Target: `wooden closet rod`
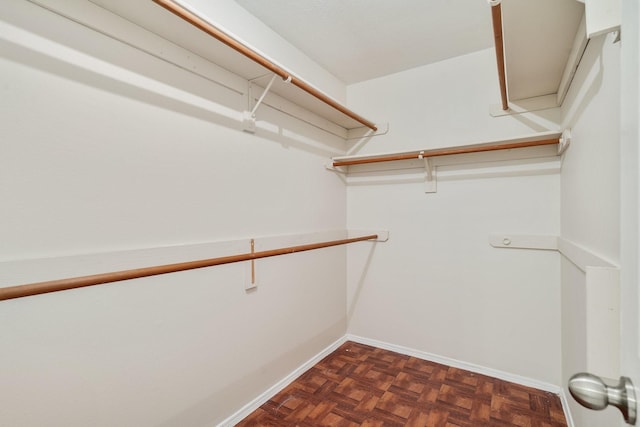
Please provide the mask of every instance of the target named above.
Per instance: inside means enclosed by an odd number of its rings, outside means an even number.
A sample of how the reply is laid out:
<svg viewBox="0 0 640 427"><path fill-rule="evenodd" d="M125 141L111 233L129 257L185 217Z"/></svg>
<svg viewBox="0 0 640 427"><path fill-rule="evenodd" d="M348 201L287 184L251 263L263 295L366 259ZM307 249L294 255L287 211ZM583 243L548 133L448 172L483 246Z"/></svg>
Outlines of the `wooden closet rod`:
<svg viewBox="0 0 640 427"><path fill-rule="evenodd" d="M358 237L282 248L257 252L179 263L156 266L71 278L0 288L0 300L5 300L53 292L109 283L119 281L170 273L219 265L245 261L318 249L368 240L377 239L377 234Z"/></svg>
<svg viewBox="0 0 640 427"><path fill-rule="evenodd" d="M334 161L333 167L393 161L404 160L409 160L450 155L482 152L511 149L555 144L559 144L559 138L552 138L552 139L507 143L488 145L467 146L437 149L417 151L409 153L404 153L395 155L379 156L366 158Z"/></svg>
<svg viewBox="0 0 640 427"><path fill-rule="evenodd" d="M505 112L509 108L508 104L506 84L505 58L504 53L503 37L502 20L501 5L498 1L491 5L492 19L495 45L497 62L498 74L500 89L502 108Z"/></svg>
<svg viewBox="0 0 640 427"><path fill-rule="evenodd" d="M209 22L172 0L153 0L154 2L235 50L250 59L266 68L282 78L289 81L296 86L328 105L367 127L377 132L377 126L370 121L353 112L299 78L293 76L287 71L275 64L271 61L222 31Z"/></svg>

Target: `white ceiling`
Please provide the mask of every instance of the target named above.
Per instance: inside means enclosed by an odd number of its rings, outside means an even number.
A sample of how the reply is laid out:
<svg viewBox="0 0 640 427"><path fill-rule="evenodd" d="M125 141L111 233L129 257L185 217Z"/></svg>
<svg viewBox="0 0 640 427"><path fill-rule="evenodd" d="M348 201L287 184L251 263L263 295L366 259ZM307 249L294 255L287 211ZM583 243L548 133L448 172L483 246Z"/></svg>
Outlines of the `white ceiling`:
<svg viewBox="0 0 640 427"><path fill-rule="evenodd" d="M386 75L480 50L493 47L493 38L490 7L485 0L237 0L236 2L345 83L349 84Z"/></svg>

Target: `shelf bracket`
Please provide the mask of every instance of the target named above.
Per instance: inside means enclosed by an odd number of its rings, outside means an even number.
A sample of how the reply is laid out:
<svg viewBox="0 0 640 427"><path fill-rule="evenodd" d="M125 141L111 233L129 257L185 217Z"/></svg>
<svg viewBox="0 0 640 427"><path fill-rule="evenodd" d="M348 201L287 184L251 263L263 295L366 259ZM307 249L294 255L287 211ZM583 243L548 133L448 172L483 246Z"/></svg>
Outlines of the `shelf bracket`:
<svg viewBox="0 0 640 427"><path fill-rule="evenodd" d="M565 129L562 133L561 137L559 139L557 155L559 156L563 154L569 146L571 141L571 130L569 129Z"/></svg>
<svg viewBox="0 0 640 427"><path fill-rule="evenodd" d="M342 174L346 174L347 172L345 168L340 169L334 166L332 162L325 164L325 168L330 171Z"/></svg>
<svg viewBox="0 0 640 427"><path fill-rule="evenodd" d="M245 291L251 291L256 289L257 287L256 270L255 259L251 259L247 266L247 270L245 280ZM255 254L255 239L251 238L249 244L250 242L250 252L252 255Z"/></svg>
<svg viewBox="0 0 640 427"><path fill-rule="evenodd" d="M389 131L389 122L385 122L381 123L376 123L377 130L375 131L367 127L360 127L347 130L347 141L362 140L366 140L373 137L387 134Z"/></svg>
<svg viewBox="0 0 640 427"><path fill-rule="evenodd" d="M264 90L251 111L243 111L243 131L250 133L255 133L256 128L255 123L255 114L274 82L277 76L278 75L274 74ZM250 90L249 92L249 101L251 102L252 95Z"/></svg>
<svg viewBox="0 0 640 427"><path fill-rule="evenodd" d="M435 173L435 169L429 157L424 157L424 151L421 151L418 156L418 159L424 160L425 174L425 193L433 193L437 192L437 185Z"/></svg>

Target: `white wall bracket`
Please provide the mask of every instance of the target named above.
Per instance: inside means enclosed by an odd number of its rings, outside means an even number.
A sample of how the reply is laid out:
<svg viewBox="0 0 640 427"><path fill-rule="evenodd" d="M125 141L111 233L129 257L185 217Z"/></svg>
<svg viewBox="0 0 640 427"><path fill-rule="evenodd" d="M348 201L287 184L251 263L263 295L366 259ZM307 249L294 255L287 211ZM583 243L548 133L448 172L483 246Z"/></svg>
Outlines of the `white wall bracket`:
<svg viewBox="0 0 640 427"><path fill-rule="evenodd" d="M349 129L347 131L346 141L360 140L387 134L389 131L389 122L383 122L381 123L376 123L377 130L375 131L366 127L361 127Z"/></svg>
<svg viewBox="0 0 640 427"><path fill-rule="evenodd" d="M492 247L499 248L524 249L549 250L558 250L558 236L554 235L533 235L511 234L498 234L497 233L489 235L489 242Z"/></svg>
<svg viewBox="0 0 640 427"><path fill-rule="evenodd" d="M618 31L614 31L615 35L615 38L613 42L615 44L621 41L621 29L616 30Z"/></svg>
<svg viewBox="0 0 640 427"><path fill-rule="evenodd" d="M621 25L622 17L622 2L619 0L585 0L586 33L589 39L605 34L619 30Z"/></svg>
<svg viewBox="0 0 640 427"><path fill-rule="evenodd" d="M348 229L348 237L350 238L365 235L375 234L379 237L376 239L368 240L371 242L387 242L389 239L389 230L375 229Z"/></svg>
<svg viewBox="0 0 640 427"><path fill-rule="evenodd" d="M243 111L243 131L250 133L255 133L256 128L255 123L255 114L257 110L262 103L265 97L269 91L275 80L278 75L274 74L273 75L263 92L253 107L251 111ZM249 88L249 103L252 99L251 88L251 82Z"/></svg>
<svg viewBox="0 0 640 427"><path fill-rule="evenodd" d="M330 171L342 174L346 174L347 172L345 168L343 167L339 168L334 166L332 162L325 164L325 168Z"/></svg>
<svg viewBox="0 0 640 427"><path fill-rule="evenodd" d="M559 156L563 154L569 146L571 141L571 130L569 129L565 129L562 134L562 135L559 139L558 150L558 154Z"/></svg>
<svg viewBox="0 0 640 427"><path fill-rule="evenodd" d="M258 284L257 281L256 262L255 260L251 260L245 263L245 291L251 291L257 288ZM255 239L252 238L250 241L250 253L255 253Z"/></svg>
<svg viewBox="0 0 640 427"><path fill-rule="evenodd" d="M435 167L432 163L429 157L424 157L424 153L422 150L417 158L424 160L425 176L425 193L433 193L437 192L437 184L435 171Z"/></svg>

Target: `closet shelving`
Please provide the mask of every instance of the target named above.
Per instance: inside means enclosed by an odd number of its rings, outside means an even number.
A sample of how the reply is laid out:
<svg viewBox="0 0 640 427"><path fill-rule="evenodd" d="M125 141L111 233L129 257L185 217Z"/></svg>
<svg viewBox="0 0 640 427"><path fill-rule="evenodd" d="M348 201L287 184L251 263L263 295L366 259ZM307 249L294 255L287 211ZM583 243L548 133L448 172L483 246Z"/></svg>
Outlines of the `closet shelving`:
<svg viewBox="0 0 640 427"><path fill-rule="evenodd" d="M488 0L491 9L501 103L491 106L491 115L499 116L553 108L562 105L580 61L588 43L589 26L585 19L585 12L596 2L608 2L612 0L588 0L584 2L572 1L540 0L533 2L519 0L515 1ZM542 33L539 28L546 28Z"/></svg>
<svg viewBox="0 0 640 427"><path fill-rule="evenodd" d="M290 72L224 32L211 23L194 11L183 5L179 2L171 0L152 0L157 4L163 7L172 13L213 37L246 57L259 64L269 71L280 77L284 81L290 83L315 98L346 116L367 127L376 132L377 128L375 124L345 107L307 82L295 76ZM270 89L271 85L269 85L266 90Z"/></svg>
<svg viewBox="0 0 640 427"><path fill-rule="evenodd" d="M309 82L299 77L287 68L240 40L212 21L215 17L206 17L185 2L172 0L155 0L148 2L125 2L117 0L90 0L95 4L184 49L189 54L203 58L215 64L225 71L244 79L245 87L241 90L248 95L248 105L245 114L245 130L249 130L251 118L246 115L254 109L265 89L269 86L266 96L260 102L299 118L345 139L376 133L378 126L372 121L351 110ZM193 66L189 71L199 73Z"/></svg>
<svg viewBox="0 0 640 427"><path fill-rule="evenodd" d="M327 168L333 171L346 174L365 172L370 174L378 172L388 174L389 170L424 168L425 172L426 192L436 192L436 159L447 157L456 157L458 164L504 160L511 160L529 158L558 156L562 154L569 145L571 137L570 130L566 130L562 132L556 131L542 132L521 137L484 142L466 145L452 146L440 148L359 155L338 156L332 158ZM502 155L490 155L502 151ZM484 158L477 157L484 152ZM385 162L386 166L378 165Z"/></svg>
<svg viewBox="0 0 640 427"><path fill-rule="evenodd" d="M568 132L557 132L553 131L522 137L482 143L441 148L365 155L340 156L332 158L332 167L338 167L405 160L428 159L428 158L446 156L515 149L558 144L558 155L563 152L568 142Z"/></svg>

